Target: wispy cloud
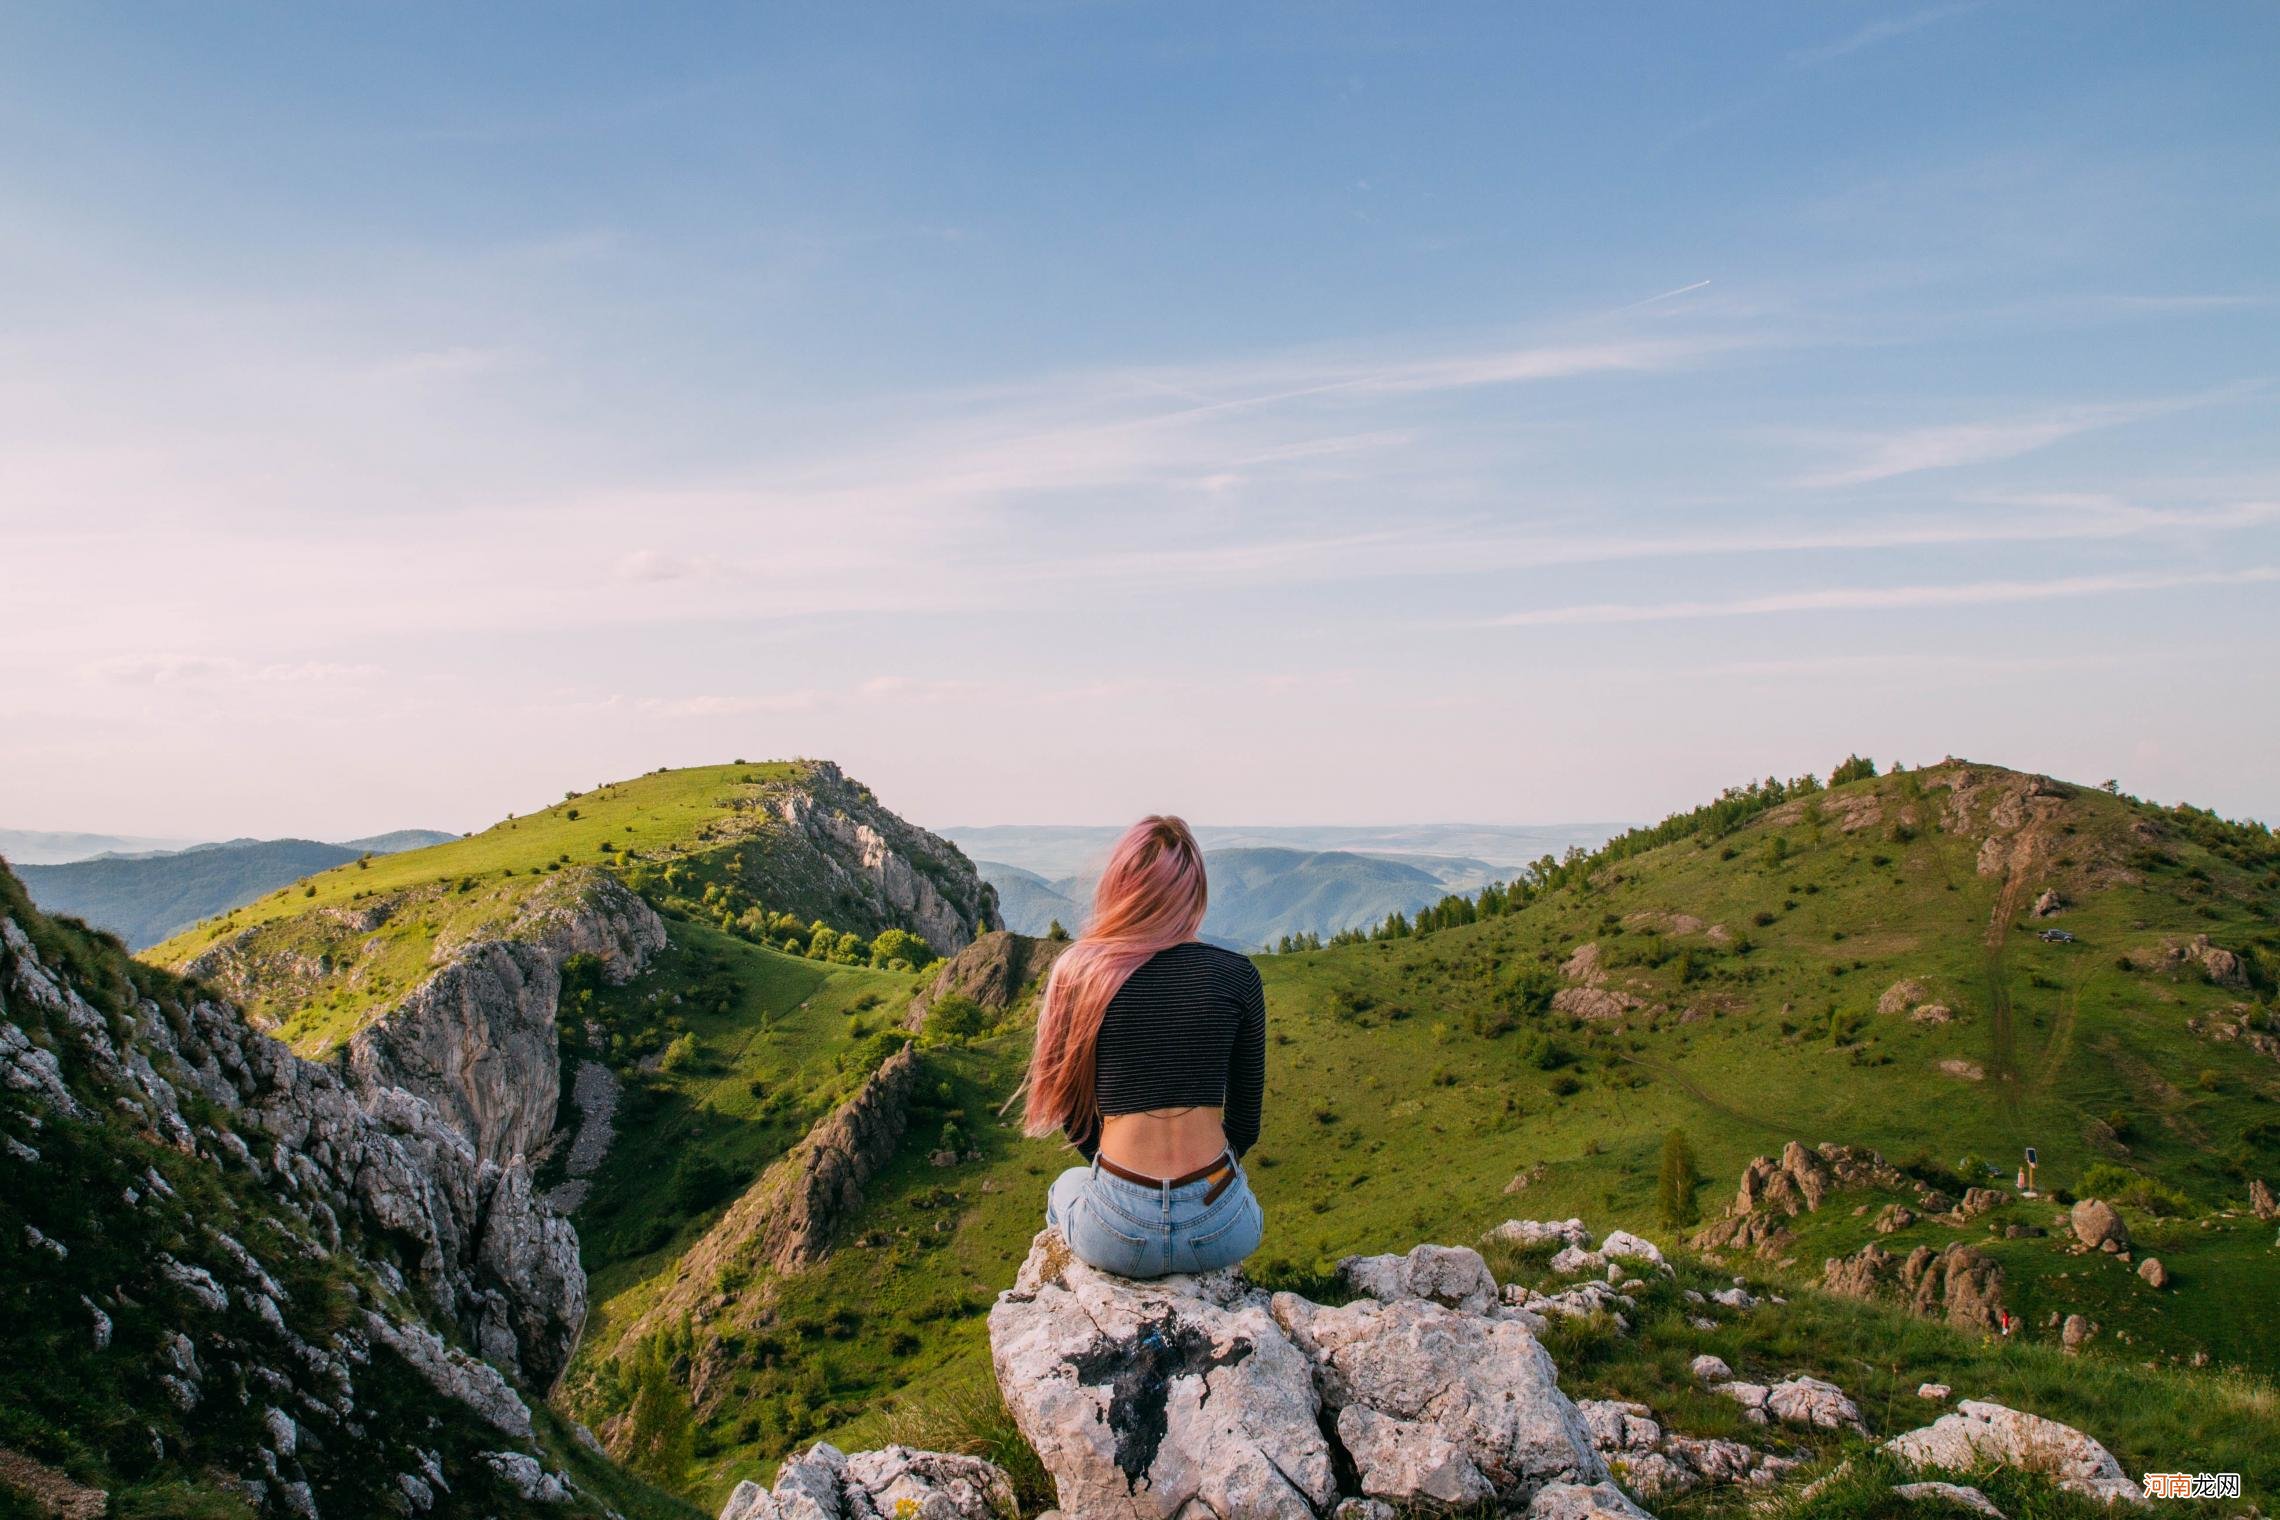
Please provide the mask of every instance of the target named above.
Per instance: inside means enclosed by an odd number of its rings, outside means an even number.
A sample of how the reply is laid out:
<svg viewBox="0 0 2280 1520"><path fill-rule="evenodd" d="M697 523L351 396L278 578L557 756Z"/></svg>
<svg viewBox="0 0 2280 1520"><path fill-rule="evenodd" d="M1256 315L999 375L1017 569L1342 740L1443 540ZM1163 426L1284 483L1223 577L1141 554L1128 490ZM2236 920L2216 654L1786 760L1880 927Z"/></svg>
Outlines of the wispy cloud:
<svg viewBox="0 0 2280 1520"><path fill-rule="evenodd" d="M2133 573L2070 577L2038 581L1997 581L1888 587L1831 587L1723 601L1686 600L1657 603L1596 603L1526 610L1482 620L1480 626L1516 627L1680 621L1819 612L1904 610L1939 607L2010 604L2188 588L2258 584L2280 581L2280 568L2262 566L2233 571L2192 573Z"/></svg>
<svg viewBox="0 0 2280 1520"><path fill-rule="evenodd" d="M1800 477L1794 484L1806 488L1834 488L1856 486L1919 472L1995 462L2024 455L2084 433L2137 422L2206 404L2212 396L2195 396L2073 407L1999 419L1912 428L1884 434L1855 434L1844 440L1854 456L1848 464Z"/></svg>
<svg viewBox="0 0 2280 1520"><path fill-rule="evenodd" d="M1869 23L1844 37L1828 44L1795 50L1790 55L1791 62L1802 67L1815 67L1845 56L1888 42L1944 20L1979 9L1986 0L1959 0L1959 3L1943 4L1900 16L1883 18Z"/></svg>

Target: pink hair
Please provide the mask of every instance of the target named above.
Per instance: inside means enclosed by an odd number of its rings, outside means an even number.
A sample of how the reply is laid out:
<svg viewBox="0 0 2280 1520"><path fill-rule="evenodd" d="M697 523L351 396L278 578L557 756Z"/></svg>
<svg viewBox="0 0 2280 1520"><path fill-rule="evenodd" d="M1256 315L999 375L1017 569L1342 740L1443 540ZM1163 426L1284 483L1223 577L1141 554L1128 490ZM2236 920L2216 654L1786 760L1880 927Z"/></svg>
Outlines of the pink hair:
<svg viewBox="0 0 2280 1520"><path fill-rule="evenodd" d="M1207 880L1202 855L1187 825L1177 817L1150 815L1128 829L1114 847L1096 887L1092 914L1082 935L1055 961L1044 990L1028 1084L1024 1130L1033 1137L1064 1129L1077 1136L1093 1130L1099 1118L1095 1081L1098 1038L1108 1005L1135 969L1161 950L1194 939L1207 909Z"/></svg>

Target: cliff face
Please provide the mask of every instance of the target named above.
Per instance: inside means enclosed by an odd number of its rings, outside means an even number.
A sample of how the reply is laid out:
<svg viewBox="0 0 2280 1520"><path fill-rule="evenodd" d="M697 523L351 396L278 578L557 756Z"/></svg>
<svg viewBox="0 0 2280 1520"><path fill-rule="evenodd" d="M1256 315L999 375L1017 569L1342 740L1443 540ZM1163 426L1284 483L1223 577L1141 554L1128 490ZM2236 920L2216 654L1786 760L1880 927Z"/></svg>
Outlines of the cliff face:
<svg viewBox="0 0 2280 1520"><path fill-rule="evenodd" d="M865 933L902 926L924 938L938 954L952 955L980 934L1003 927L994 892L957 847L880 806L868 788L847 778L834 763L818 761L807 767L802 782L777 792L768 803L775 816L812 850L825 887Z"/></svg>
<svg viewBox="0 0 2280 1520"><path fill-rule="evenodd" d="M114 948L33 913L0 871L0 1141L7 1149L0 1229L31 1252L8 1270L9 1359L36 1358L70 1398L98 1400L106 1428L130 1428L129 1471L176 1463L201 1477L222 1472L263 1513L364 1513L448 1488L461 1501L519 1514L521 1479L546 1488L527 1405L498 1369L542 1391L562 1368L585 1315L586 1285L572 1228L534 1200L525 1167L488 1161L423 1098L393 1087L358 1088L250 1028L234 1008L127 962ZM0 1402L50 1396L11 1381ZM489 1364L448 1345L436 1326L474 1347ZM101 1451L104 1435L81 1431L83 1449Z"/></svg>
<svg viewBox="0 0 2280 1520"><path fill-rule="evenodd" d="M1034 937L1007 931L994 931L982 935L938 967L930 981L913 998L904 1023L913 1031L921 1027L934 1003L945 996L965 997L989 1012L1006 1013L1037 992L1054 963L1073 941Z"/></svg>
<svg viewBox="0 0 2280 1520"><path fill-rule="evenodd" d="M562 1084L555 1031L563 965L572 955L595 955L606 979L617 985L631 979L666 942L665 926L647 904L613 878L595 871L541 900L502 933L451 948L449 963L350 1041L349 1070L366 1090L397 1088L419 1095L467 1136L481 1158L502 1165L538 1152L553 1128Z"/></svg>

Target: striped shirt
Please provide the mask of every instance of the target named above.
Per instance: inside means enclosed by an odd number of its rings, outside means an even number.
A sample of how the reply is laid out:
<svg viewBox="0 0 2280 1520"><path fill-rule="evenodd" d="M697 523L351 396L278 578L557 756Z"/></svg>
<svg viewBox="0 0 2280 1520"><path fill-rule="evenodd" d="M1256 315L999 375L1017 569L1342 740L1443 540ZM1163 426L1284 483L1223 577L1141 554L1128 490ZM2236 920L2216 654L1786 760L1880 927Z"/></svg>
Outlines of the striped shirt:
<svg viewBox="0 0 2280 1520"><path fill-rule="evenodd" d="M1244 955L1193 940L1159 952L1134 971L1106 1008L1097 1046L1095 1088L1100 1114L1115 1115L1200 1106L1220 1106L1229 1146L1240 1156L1258 1139L1265 1065L1265 1007L1260 973ZM1099 1137L1097 1124L1069 1137L1088 1159L1097 1153Z"/></svg>

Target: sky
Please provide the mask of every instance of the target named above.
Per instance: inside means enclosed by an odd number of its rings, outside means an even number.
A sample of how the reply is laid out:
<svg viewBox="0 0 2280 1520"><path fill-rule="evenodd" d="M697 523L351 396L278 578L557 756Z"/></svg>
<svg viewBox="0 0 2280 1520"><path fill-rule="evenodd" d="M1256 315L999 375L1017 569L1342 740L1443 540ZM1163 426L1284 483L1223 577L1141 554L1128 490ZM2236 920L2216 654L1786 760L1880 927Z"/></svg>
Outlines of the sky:
<svg viewBox="0 0 2280 1520"><path fill-rule="evenodd" d="M1155 809L1244 824L1651 819L1751 777L1958 754L2280 822L2280 8L2262 3L1474 5L969 4L15 6L0 20L0 826L200 837L465 828L652 767L803 755L835 758L897 811L928 825L1115 822Z"/></svg>

